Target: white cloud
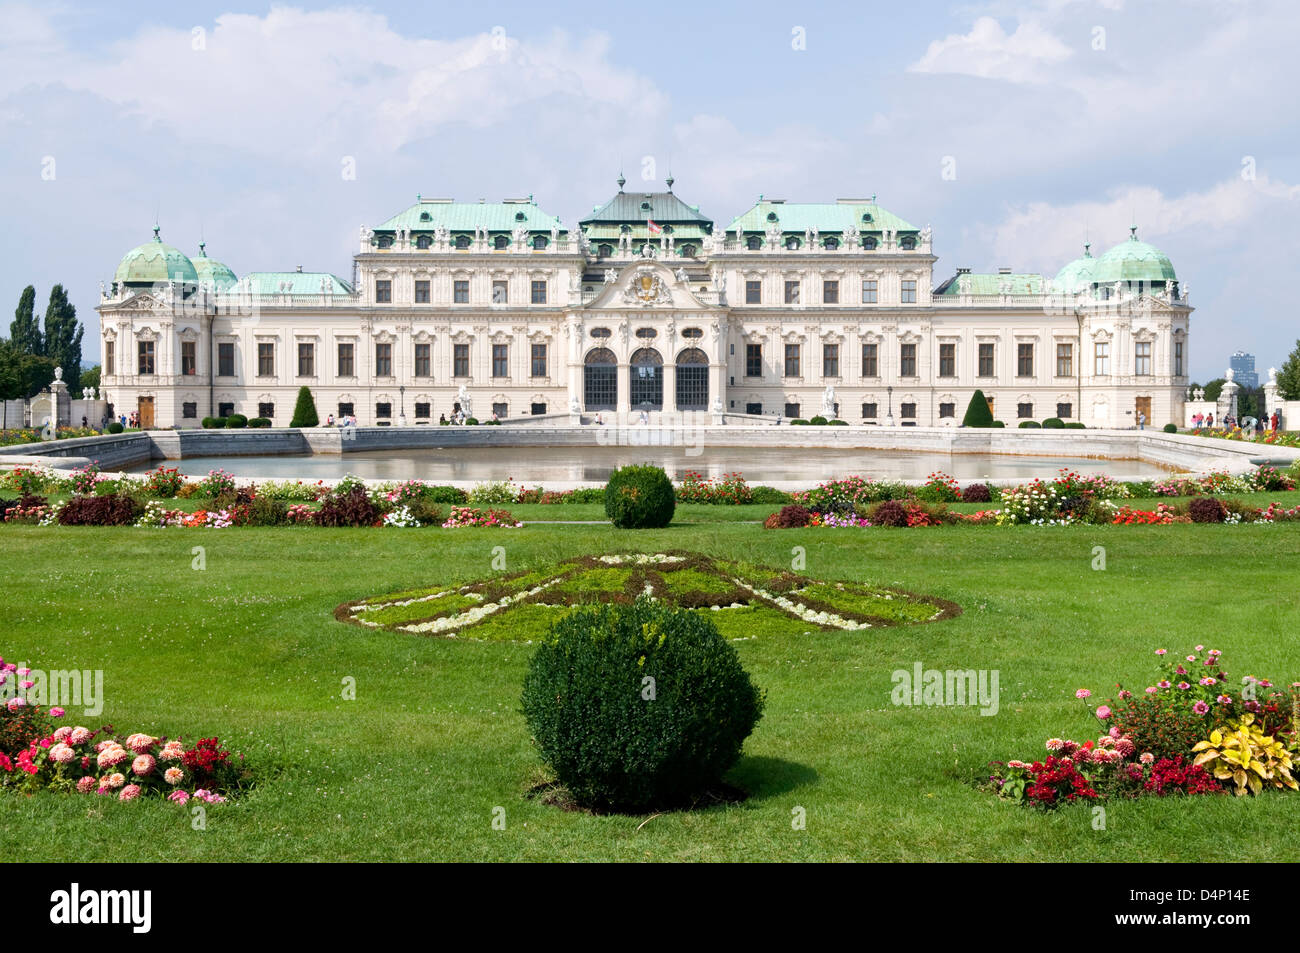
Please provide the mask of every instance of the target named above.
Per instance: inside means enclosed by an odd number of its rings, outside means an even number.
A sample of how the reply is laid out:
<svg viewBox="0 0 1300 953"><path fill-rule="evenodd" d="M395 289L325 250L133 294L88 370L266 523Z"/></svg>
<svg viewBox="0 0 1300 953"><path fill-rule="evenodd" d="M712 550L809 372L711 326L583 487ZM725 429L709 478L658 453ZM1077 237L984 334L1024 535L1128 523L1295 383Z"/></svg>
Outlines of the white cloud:
<svg viewBox="0 0 1300 953"><path fill-rule="evenodd" d="M1021 21L1013 33L1007 34L996 19L985 16L976 20L968 34L953 34L930 43L924 55L908 67L909 71L923 73L951 73L1016 82L1030 82L1040 80L1047 68L1071 58L1071 50L1056 36L1032 20Z"/></svg>

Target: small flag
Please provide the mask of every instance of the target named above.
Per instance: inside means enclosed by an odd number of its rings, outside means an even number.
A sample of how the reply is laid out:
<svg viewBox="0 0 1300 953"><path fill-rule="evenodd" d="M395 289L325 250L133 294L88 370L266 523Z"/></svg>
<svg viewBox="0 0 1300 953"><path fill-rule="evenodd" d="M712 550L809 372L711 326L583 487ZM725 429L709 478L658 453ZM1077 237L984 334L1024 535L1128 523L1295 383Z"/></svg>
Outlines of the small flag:
<svg viewBox="0 0 1300 953"><path fill-rule="evenodd" d="M662 227L657 224L651 219L647 219L647 222L650 234L655 235L661 234L663 230Z"/></svg>

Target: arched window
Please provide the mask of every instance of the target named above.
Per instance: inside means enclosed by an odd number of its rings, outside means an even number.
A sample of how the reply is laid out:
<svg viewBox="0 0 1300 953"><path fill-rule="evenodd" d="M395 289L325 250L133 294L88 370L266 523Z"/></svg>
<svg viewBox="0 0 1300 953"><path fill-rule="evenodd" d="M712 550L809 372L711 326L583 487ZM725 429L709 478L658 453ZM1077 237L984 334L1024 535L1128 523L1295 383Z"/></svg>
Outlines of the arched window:
<svg viewBox="0 0 1300 953"><path fill-rule="evenodd" d="M877 248L877 239L870 236L868 236L862 239L863 248L869 250L873 250Z"/></svg>
<svg viewBox="0 0 1300 953"><path fill-rule="evenodd" d="M746 240L746 246L748 250L761 250L762 246L762 240L760 236L752 235Z"/></svg>
<svg viewBox="0 0 1300 953"><path fill-rule="evenodd" d="M423 211L420 213L419 220L422 222L427 222L431 221L431 216L428 211Z"/></svg>
<svg viewBox="0 0 1300 953"><path fill-rule="evenodd" d="M613 247L609 244L600 244L597 249L598 258L599 257L603 258L612 256L613 252Z"/></svg>
<svg viewBox="0 0 1300 953"><path fill-rule="evenodd" d="M768 222L778 222L778 217L775 212L769 212L766 217Z"/></svg>
<svg viewBox="0 0 1300 953"><path fill-rule="evenodd" d="M432 244L432 240L430 236L426 235L417 236L416 245L418 249L429 249Z"/></svg>
<svg viewBox="0 0 1300 953"><path fill-rule="evenodd" d="M465 250L470 248L471 244L471 240L469 236L463 235L458 235L455 240L455 248L459 250Z"/></svg>
<svg viewBox="0 0 1300 953"><path fill-rule="evenodd" d="M515 213L515 221L520 222L526 221L526 214L521 211Z"/></svg>
<svg viewBox="0 0 1300 953"><path fill-rule="evenodd" d="M696 255L696 246L689 244L682 246L680 253L683 257L694 258Z"/></svg>
<svg viewBox="0 0 1300 953"><path fill-rule="evenodd" d="M795 236L788 236L785 242L785 247L789 250L797 250L801 245L801 240Z"/></svg>
<svg viewBox="0 0 1300 953"><path fill-rule="evenodd" d="M693 347L685 349L678 354L676 361L676 379L675 390L676 410L704 410L708 408L709 394L709 362L706 353L701 349Z"/></svg>
<svg viewBox="0 0 1300 953"><path fill-rule="evenodd" d="M824 242L824 247L828 250L837 250L840 244L839 239L833 236L828 236Z"/></svg>
<svg viewBox="0 0 1300 953"><path fill-rule="evenodd" d="M379 237L377 243L379 248L384 249L392 247L394 240L392 236L384 235Z"/></svg>
<svg viewBox="0 0 1300 953"><path fill-rule="evenodd" d="M509 238L505 235L497 235L494 239L494 248L498 250L506 250L509 246Z"/></svg>
<svg viewBox="0 0 1300 953"><path fill-rule="evenodd" d="M589 412L615 409L617 404L617 359L613 351L603 347L598 347L591 350L586 356L584 363L584 408Z"/></svg>
<svg viewBox="0 0 1300 953"><path fill-rule="evenodd" d="M663 360L658 351L652 348L642 348L632 353L629 365L629 387L630 405L633 410L661 410L663 406Z"/></svg>
<svg viewBox="0 0 1300 953"><path fill-rule="evenodd" d="M540 234L533 237L532 246L535 250L545 249L549 243L549 237Z"/></svg>

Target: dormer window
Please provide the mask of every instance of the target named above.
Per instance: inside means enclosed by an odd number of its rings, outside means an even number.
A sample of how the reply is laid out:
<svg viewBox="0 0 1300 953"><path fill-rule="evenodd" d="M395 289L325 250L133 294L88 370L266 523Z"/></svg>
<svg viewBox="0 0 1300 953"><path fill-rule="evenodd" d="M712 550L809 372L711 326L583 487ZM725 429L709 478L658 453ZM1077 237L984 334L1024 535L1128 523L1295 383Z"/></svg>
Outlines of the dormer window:
<svg viewBox="0 0 1300 953"><path fill-rule="evenodd" d="M838 238L831 236L825 239L824 246L828 250L834 250L838 249L840 243Z"/></svg>
<svg viewBox="0 0 1300 953"><path fill-rule="evenodd" d="M539 234L533 237L532 246L536 250L543 250L548 246L549 240L547 236Z"/></svg>
<svg viewBox="0 0 1300 953"><path fill-rule="evenodd" d="M458 250L466 250L470 248L471 244L471 239L465 235L458 235L455 240L455 248Z"/></svg>
<svg viewBox="0 0 1300 953"><path fill-rule="evenodd" d="M420 213L419 220L422 222L427 222L431 221L431 216L428 211L423 211Z"/></svg>
<svg viewBox="0 0 1300 953"><path fill-rule="evenodd" d="M692 258L696 256L696 248L694 245L689 244L682 246L681 251L682 256Z"/></svg>
<svg viewBox="0 0 1300 953"><path fill-rule="evenodd" d="M609 244L600 244L597 249L598 257L604 258L612 256L613 252L613 247Z"/></svg>
<svg viewBox="0 0 1300 953"><path fill-rule="evenodd" d="M755 235L747 238L746 246L748 250L760 250L762 246L762 240L759 236Z"/></svg>
<svg viewBox="0 0 1300 953"><path fill-rule="evenodd" d="M416 241L416 245L418 249L428 249L431 247L432 241L431 237L427 235L419 235Z"/></svg>
<svg viewBox="0 0 1300 953"><path fill-rule="evenodd" d="M786 238L785 247L789 250L797 250L801 245L801 240L795 236L790 236Z"/></svg>
<svg viewBox="0 0 1300 953"><path fill-rule="evenodd" d="M873 221L871 213L867 212L862 215L862 222L869 223Z"/></svg>
<svg viewBox="0 0 1300 953"><path fill-rule="evenodd" d="M640 206L642 211L649 211L653 208L649 202L642 202Z"/></svg>
<svg viewBox="0 0 1300 953"><path fill-rule="evenodd" d="M671 234L673 231L673 227L670 225L665 225L662 227L665 234Z"/></svg>
<svg viewBox="0 0 1300 953"><path fill-rule="evenodd" d="M524 222L526 219L526 214L522 212L517 212L515 215L515 221L520 222Z"/></svg>
<svg viewBox="0 0 1300 953"><path fill-rule="evenodd" d="M391 248L394 240L392 236L385 235L378 238L378 247L382 249Z"/></svg>
<svg viewBox="0 0 1300 953"><path fill-rule="evenodd" d="M620 233L626 234L631 231L631 227L626 224L620 225Z"/></svg>
<svg viewBox="0 0 1300 953"><path fill-rule="evenodd" d="M769 212L766 217L767 222L774 222L778 221L778 215L774 212Z"/></svg>
<svg viewBox="0 0 1300 953"><path fill-rule="evenodd" d="M877 248L877 239L873 237L869 236L863 239L863 248L869 250L873 250Z"/></svg>
<svg viewBox="0 0 1300 953"><path fill-rule="evenodd" d="M497 235L494 239L494 248L498 250L504 250L508 248L509 244L509 238L504 235Z"/></svg>
<svg viewBox="0 0 1300 953"><path fill-rule="evenodd" d="M915 238L909 236L902 239L900 243L903 250L914 250L916 246L916 242Z"/></svg>

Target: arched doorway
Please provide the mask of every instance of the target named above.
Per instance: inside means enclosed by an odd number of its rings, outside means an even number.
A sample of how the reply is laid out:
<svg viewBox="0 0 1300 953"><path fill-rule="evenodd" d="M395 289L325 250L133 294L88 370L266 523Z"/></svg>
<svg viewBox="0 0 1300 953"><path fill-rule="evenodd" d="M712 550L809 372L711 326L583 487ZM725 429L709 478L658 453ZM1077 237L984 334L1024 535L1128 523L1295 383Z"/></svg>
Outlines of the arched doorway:
<svg viewBox="0 0 1300 953"><path fill-rule="evenodd" d="M584 405L587 412L617 409L617 358L611 349L601 347L592 349L585 358L584 375Z"/></svg>
<svg viewBox="0 0 1300 953"><path fill-rule="evenodd" d="M652 348L640 348L631 355L629 371L630 380L629 384L630 406L633 411L663 410L663 360L658 351Z"/></svg>
<svg viewBox="0 0 1300 953"><path fill-rule="evenodd" d="M709 398L709 362L706 353L698 348L687 348L679 353L676 361L675 386L676 410L707 410Z"/></svg>

